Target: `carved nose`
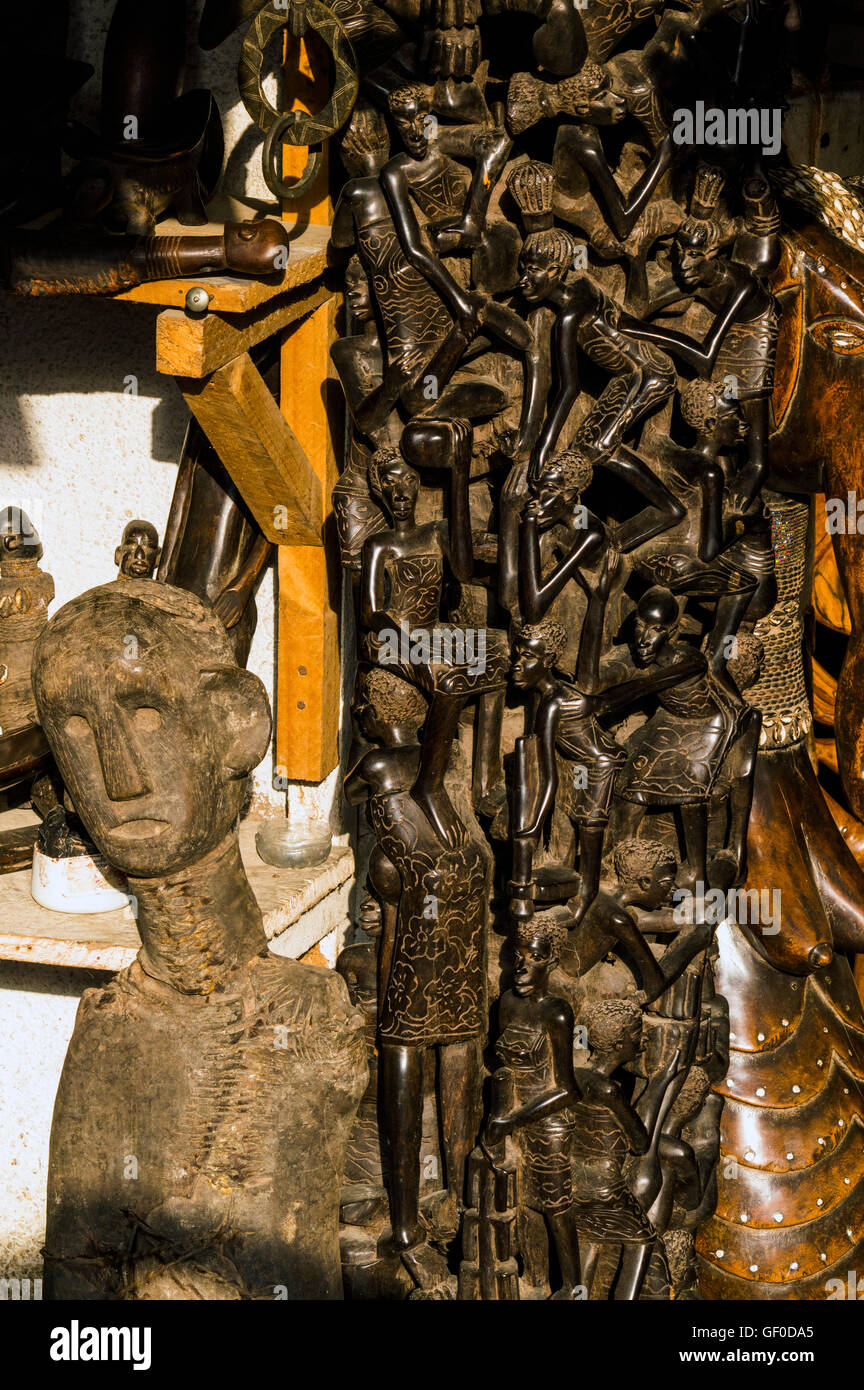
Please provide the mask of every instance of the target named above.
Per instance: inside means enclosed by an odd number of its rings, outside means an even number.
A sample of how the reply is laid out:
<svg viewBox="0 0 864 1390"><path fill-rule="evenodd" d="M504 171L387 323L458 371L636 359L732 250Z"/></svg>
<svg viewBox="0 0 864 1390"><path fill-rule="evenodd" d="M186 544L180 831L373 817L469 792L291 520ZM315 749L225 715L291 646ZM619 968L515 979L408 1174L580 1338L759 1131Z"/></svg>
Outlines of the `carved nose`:
<svg viewBox="0 0 864 1390"><path fill-rule="evenodd" d="M808 957L808 962L812 970L820 969L827 966L832 962L834 954L832 946L827 942L820 942L810 950Z"/></svg>

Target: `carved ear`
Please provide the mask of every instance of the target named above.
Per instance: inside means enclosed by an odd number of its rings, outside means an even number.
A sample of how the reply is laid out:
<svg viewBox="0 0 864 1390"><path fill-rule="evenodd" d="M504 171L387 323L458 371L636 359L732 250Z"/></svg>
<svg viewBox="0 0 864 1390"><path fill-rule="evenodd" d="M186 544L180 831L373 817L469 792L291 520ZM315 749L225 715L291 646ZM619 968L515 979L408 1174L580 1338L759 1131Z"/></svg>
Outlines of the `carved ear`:
<svg viewBox="0 0 864 1390"><path fill-rule="evenodd" d="M222 666L201 672L200 681L214 705L214 715L219 723L226 773L229 780L244 777L261 762L268 749L272 724L269 700L265 688L259 678L247 670L231 666Z"/></svg>
<svg viewBox="0 0 864 1390"><path fill-rule="evenodd" d="M119 566L121 557L121 548L119 545L115 550L114 558L114 562L115 566Z"/></svg>

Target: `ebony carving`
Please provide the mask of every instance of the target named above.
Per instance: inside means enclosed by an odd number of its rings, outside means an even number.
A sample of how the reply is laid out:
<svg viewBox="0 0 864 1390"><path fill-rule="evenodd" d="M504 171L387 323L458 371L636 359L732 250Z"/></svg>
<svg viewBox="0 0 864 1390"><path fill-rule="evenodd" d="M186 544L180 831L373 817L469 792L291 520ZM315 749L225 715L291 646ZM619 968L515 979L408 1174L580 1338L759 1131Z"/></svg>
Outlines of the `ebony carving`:
<svg viewBox="0 0 864 1390"><path fill-rule="evenodd" d="M859 1176L838 1183L829 1159L861 1123L862 1015L847 956L861 951L861 835L860 562L852 528L836 528L839 573L824 572L820 596L835 631L851 633L840 681L817 664L808 697L808 493L858 494L857 368L864 331L864 225L856 183L790 164L779 137L790 38L781 31L782 6L543 5L479 1L400 6L397 26L420 41L413 52L372 5L339 9L382 44L360 71L360 96L339 145L344 172L331 240L346 269L347 326L332 350L351 424L344 471L333 494L342 560L351 582L358 641L349 801L366 802L375 839L366 888L381 907L381 930L359 944L368 980L376 958L380 1180L389 1195L389 1218L371 1202L364 1238L365 1284L357 1279L360 1239L345 1219L345 1258L355 1296L584 1299L815 1298L855 1263ZM467 997L487 1076L462 1069L456 1166L448 1061L431 1091L418 1053L442 1040L418 1021L460 1014ZM421 908L433 876L456 855L490 887L476 918L459 910L436 929ZM423 1086L448 1150L439 1207L424 1199L417 1175ZM842 774L848 806L825 798L807 754L813 704L838 737L816 745ZM711 149L696 132L695 102L715 108L728 133ZM484 1013L473 970L485 952L490 1005ZM414 1039L393 1029L397 990L403 1019L418 1020ZM819 1146L805 1141L807 1106L819 1115ZM741 1186L727 1177L719 1154L735 1154Z"/></svg>

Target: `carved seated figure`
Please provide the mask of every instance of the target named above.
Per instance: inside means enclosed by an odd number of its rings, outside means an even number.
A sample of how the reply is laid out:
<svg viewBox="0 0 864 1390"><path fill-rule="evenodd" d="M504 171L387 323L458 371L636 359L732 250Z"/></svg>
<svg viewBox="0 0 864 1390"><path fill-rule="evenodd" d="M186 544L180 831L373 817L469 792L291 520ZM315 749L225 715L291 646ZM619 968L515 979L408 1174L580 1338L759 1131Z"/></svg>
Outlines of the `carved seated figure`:
<svg viewBox="0 0 864 1390"><path fill-rule="evenodd" d="M49 1163L45 1292L53 1299L190 1299L341 1298L338 1242L339 1195L350 1128L366 1082L362 1013L351 1007L343 979L330 972L270 954L259 909L240 860L237 826L247 775L268 749L271 711L259 678L237 666L225 628L207 603L175 587L132 578L91 590L65 605L46 626L34 653L34 690L42 724L77 810L99 851L127 875L142 943L137 959L103 988L84 991L55 1103Z"/></svg>

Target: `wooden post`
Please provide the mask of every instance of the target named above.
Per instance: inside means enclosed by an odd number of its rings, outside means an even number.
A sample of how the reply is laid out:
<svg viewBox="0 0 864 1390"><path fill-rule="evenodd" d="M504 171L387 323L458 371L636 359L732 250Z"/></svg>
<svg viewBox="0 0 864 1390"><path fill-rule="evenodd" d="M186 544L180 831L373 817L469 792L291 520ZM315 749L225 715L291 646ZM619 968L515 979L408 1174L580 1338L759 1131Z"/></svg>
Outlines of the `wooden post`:
<svg viewBox="0 0 864 1390"><path fill-rule="evenodd" d="M339 612L341 575L331 535L325 548L282 544L278 549L276 725L276 762L281 775L293 781L321 782L338 763L340 675L339 656ZM286 330L283 341L281 371L281 408L311 466L321 480L322 511L320 520L326 537L332 530L330 495L336 475L337 451L342 447L341 428L332 436L338 392L327 384L332 378L329 349L335 335L335 316L342 301L332 299ZM285 81L293 86L296 106L312 110L326 102L327 66L324 53L315 53L317 79L313 74L305 41L301 42L299 62ZM319 226L329 225L332 219L326 152L318 178L302 200L285 205L288 220ZM306 151L285 146L283 167L286 178L299 175L305 163Z"/></svg>

